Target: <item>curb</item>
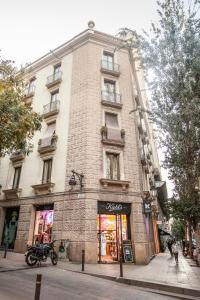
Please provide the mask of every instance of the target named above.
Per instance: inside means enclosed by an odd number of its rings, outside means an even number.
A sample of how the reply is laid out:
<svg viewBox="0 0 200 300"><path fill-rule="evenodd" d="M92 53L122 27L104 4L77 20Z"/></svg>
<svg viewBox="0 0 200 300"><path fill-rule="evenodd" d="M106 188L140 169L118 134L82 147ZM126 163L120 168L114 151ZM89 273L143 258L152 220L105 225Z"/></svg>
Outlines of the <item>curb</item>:
<svg viewBox="0 0 200 300"><path fill-rule="evenodd" d="M181 299L200 299L200 290L181 287L169 285L170 284L156 283L158 282L145 281L134 279L118 277L100 274L96 274L92 273L73 270L67 269L64 270L76 273L83 274L91 276L108 280L128 285L136 286L136 287L148 289L149 291L153 293L157 293L165 295L167 295Z"/></svg>

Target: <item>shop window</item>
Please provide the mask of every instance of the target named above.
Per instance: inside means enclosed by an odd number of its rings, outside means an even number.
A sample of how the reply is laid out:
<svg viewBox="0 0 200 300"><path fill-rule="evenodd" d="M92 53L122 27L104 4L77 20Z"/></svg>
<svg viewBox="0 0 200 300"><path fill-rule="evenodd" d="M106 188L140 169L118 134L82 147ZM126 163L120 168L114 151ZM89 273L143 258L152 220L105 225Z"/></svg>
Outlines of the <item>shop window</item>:
<svg viewBox="0 0 200 300"><path fill-rule="evenodd" d="M53 221L54 212L53 208L49 208L49 209L41 207L38 207L36 211L36 215L34 233L34 243L47 243L51 242L52 237L52 233Z"/></svg>
<svg viewBox="0 0 200 300"><path fill-rule="evenodd" d="M44 160L43 169L42 182L43 184L51 182L51 178L52 166L52 159L47 159L49 160Z"/></svg>
<svg viewBox="0 0 200 300"><path fill-rule="evenodd" d="M120 180L120 161L119 163L120 158L120 154L112 153L106 153L106 178L109 179L116 180Z"/></svg>
<svg viewBox="0 0 200 300"><path fill-rule="evenodd" d="M14 177L13 182L13 184L12 188L14 189L18 189L20 180L21 170L21 166L17 167L15 167Z"/></svg>

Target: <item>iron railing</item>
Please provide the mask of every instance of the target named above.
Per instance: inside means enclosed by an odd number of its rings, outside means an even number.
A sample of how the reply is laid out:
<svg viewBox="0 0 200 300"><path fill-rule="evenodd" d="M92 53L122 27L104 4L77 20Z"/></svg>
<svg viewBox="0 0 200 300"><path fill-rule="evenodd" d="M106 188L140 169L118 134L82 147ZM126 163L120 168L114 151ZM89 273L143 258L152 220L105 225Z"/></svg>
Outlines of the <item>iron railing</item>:
<svg viewBox="0 0 200 300"><path fill-rule="evenodd" d="M116 64L116 63L105 60L101 60L101 68L109 71L119 72L119 64Z"/></svg>
<svg viewBox="0 0 200 300"><path fill-rule="evenodd" d="M55 73L47 77L47 85L48 85L58 80L61 80L62 76L62 71L58 71L60 72L55 72Z"/></svg>
<svg viewBox="0 0 200 300"><path fill-rule="evenodd" d="M57 101L53 101L49 103L46 105L44 105L43 110L43 114L46 114L54 111L58 111L59 110L60 102L59 100L55 100Z"/></svg>
<svg viewBox="0 0 200 300"><path fill-rule="evenodd" d="M24 94L26 97L30 95L33 95L35 92L35 86L33 85L26 87L24 93Z"/></svg>
<svg viewBox="0 0 200 300"><path fill-rule="evenodd" d="M101 92L102 100L114 103L121 104L121 95L114 92L102 91Z"/></svg>

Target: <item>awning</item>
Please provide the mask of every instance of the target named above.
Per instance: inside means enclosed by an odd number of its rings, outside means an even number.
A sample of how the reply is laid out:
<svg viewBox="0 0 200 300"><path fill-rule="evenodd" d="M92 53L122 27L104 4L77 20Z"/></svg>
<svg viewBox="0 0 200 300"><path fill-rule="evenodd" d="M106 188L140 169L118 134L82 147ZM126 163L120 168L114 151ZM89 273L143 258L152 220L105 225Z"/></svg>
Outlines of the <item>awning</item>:
<svg viewBox="0 0 200 300"><path fill-rule="evenodd" d="M158 230L159 234L163 236L163 235L167 235L171 236L172 235L168 232L162 229L158 228Z"/></svg>

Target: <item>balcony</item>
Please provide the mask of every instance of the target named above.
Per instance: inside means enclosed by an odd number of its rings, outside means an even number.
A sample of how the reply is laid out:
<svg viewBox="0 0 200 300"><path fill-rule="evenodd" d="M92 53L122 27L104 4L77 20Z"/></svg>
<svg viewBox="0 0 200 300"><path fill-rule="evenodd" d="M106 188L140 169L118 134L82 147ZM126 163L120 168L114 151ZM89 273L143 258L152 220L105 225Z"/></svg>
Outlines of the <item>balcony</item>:
<svg viewBox="0 0 200 300"><path fill-rule="evenodd" d="M101 130L102 142L103 144L116 146L123 147L124 147L125 143L125 130L123 129L113 128L109 128L106 126L102 126Z"/></svg>
<svg viewBox="0 0 200 300"><path fill-rule="evenodd" d="M117 108L122 108L121 97L121 95L117 93L105 91L101 91L101 103L106 106Z"/></svg>
<svg viewBox="0 0 200 300"><path fill-rule="evenodd" d="M21 150L19 150L14 152L13 152L10 157L10 159L13 163L22 161L23 159L24 161L25 155Z"/></svg>
<svg viewBox="0 0 200 300"><path fill-rule="evenodd" d="M39 140L38 145L38 151L41 155L42 154L50 153L56 150L57 140L58 138L56 134L53 134L53 135Z"/></svg>
<svg viewBox="0 0 200 300"><path fill-rule="evenodd" d="M51 116L57 115L59 113L60 101L58 100L51 102L43 107L43 115L44 119L45 119Z"/></svg>
<svg viewBox="0 0 200 300"><path fill-rule="evenodd" d="M19 198L21 193L22 189L18 188L13 188L9 189L3 190L5 197L6 200L14 200Z"/></svg>
<svg viewBox="0 0 200 300"><path fill-rule="evenodd" d="M100 183L102 184L104 188L108 188L108 186L112 186L116 187L117 186L121 187L124 192L127 188L128 188L130 183L129 181L121 180L116 180L104 178L102 178L101 180L100 178Z"/></svg>
<svg viewBox="0 0 200 300"><path fill-rule="evenodd" d="M101 72L104 73L109 74L114 76L119 77L120 73L119 68L119 64L113 63L115 62L110 62L106 60L101 60Z"/></svg>
<svg viewBox="0 0 200 300"><path fill-rule="evenodd" d="M33 190L34 188L34 193L37 195L43 195L52 193L53 189L53 188L55 184L51 182L46 182L48 183L44 183L33 185L32 186Z"/></svg>
<svg viewBox="0 0 200 300"><path fill-rule="evenodd" d="M34 96L35 92L35 87L36 86L33 85L29 86L25 89L23 99L24 103L28 105L32 104L32 97Z"/></svg>
<svg viewBox="0 0 200 300"><path fill-rule="evenodd" d="M47 88L50 88L56 85L61 83L62 79L62 72L60 71L58 72L57 72L47 77L47 82L46 84Z"/></svg>

